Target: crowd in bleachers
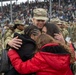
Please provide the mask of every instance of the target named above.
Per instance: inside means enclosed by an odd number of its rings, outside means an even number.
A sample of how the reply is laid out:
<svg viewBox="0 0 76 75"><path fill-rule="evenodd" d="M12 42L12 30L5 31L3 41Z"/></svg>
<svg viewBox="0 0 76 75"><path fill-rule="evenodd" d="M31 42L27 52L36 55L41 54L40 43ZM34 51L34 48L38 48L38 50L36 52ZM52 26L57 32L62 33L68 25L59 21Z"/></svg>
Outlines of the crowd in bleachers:
<svg viewBox="0 0 76 75"><path fill-rule="evenodd" d="M27 21L29 17L32 17L33 13L32 15L33 10L32 12L33 9L38 7L39 8L43 8L47 9L48 13L48 18L50 13L49 10L49 5L50 7L49 1L45 1L47 2L29 2L31 3L26 2L19 4L13 3L12 6L12 13L13 11L12 15L14 15L12 17L14 21L17 17L18 18L22 20ZM58 1L56 2L52 1L52 14L51 18L58 17L63 20L68 21L74 21L74 20L76 17L76 1L72 2L66 2L62 0L61 1L59 6L59 2ZM10 12L10 4L5 5L7 6L3 6L3 15L1 21L2 19L2 21L7 19L10 20L11 19Z"/></svg>

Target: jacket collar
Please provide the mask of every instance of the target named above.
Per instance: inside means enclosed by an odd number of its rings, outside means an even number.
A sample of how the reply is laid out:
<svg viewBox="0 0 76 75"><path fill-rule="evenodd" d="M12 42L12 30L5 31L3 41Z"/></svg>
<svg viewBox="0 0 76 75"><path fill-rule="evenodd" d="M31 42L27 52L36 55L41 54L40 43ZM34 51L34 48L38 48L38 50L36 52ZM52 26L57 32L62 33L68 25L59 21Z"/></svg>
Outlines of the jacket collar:
<svg viewBox="0 0 76 75"><path fill-rule="evenodd" d="M50 43L46 44L39 49L41 50L46 47L52 46L56 46L60 44L57 43Z"/></svg>

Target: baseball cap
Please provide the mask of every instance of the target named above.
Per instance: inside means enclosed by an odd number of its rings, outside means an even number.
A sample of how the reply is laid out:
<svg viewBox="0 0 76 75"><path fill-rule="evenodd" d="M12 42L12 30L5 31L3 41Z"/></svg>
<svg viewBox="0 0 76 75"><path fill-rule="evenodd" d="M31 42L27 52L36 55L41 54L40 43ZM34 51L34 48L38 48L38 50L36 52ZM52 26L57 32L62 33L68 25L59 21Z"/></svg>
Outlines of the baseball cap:
<svg viewBox="0 0 76 75"><path fill-rule="evenodd" d="M62 24L62 22L60 21L56 24Z"/></svg>
<svg viewBox="0 0 76 75"><path fill-rule="evenodd" d="M14 24L10 22L9 25L9 26L13 27L14 25Z"/></svg>
<svg viewBox="0 0 76 75"><path fill-rule="evenodd" d="M16 19L14 23L16 24L23 25L25 24L20 20L17 19L17 21Z"/></svg>
<svg viewBox="0 0 76 75"><path fill-rule="evenodd" d="M54 18L50 20L50 22L54 22L58 23L60 20L58 17L56 18Z"/></svg>
<svg viewBox="0 0 76 75"><path fill-rule="evenodd" d="M13 28L16 29L18 25L19 26L20 25L25 26L25 25L21 20L17 19L14 21L14 25Z"/></svg>
<svg viewBox="0 0 76 75"><path fill-rule="evenodd" d="M41 8L37 8L33 10L33 14L35 15L32 17L38 20L48 20L47 13L47 11L45 9Z"/></svg>

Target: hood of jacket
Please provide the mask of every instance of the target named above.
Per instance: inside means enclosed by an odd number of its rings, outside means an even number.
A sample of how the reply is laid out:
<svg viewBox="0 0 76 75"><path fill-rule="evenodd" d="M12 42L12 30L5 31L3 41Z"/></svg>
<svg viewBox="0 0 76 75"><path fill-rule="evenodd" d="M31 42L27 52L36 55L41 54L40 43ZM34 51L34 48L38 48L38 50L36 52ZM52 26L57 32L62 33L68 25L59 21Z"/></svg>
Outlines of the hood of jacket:
<svg viewBox="0 0 76 75"><path fill-rule="evenodd" d="M68 68L70 64L70 54L64 49L57 44L55 43L51 43L44 45L41 49L40 54L42 57L46 62L46 63L54 69L59 70L66 70L66 66Z"/></svg>

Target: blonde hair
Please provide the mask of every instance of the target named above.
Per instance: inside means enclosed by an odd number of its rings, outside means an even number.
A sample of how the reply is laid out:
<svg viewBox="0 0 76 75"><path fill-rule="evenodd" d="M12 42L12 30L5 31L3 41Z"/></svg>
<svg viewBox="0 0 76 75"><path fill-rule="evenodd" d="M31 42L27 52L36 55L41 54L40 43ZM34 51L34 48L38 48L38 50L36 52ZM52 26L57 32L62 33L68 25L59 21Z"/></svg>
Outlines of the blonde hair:
<svg viewBox="0 0 76 75"><path fill-rule="evenodd" d="M60 42L55 40L54 38L47 34L41 34L38 38L36 42L37 42L37 48L38 50L43 46L46 44L51 43L58 43L62 48L63 46L63 49L70 53L70 61L72 64L75 60L75 55L73 51L65 44L63 44Z"/></svg>

